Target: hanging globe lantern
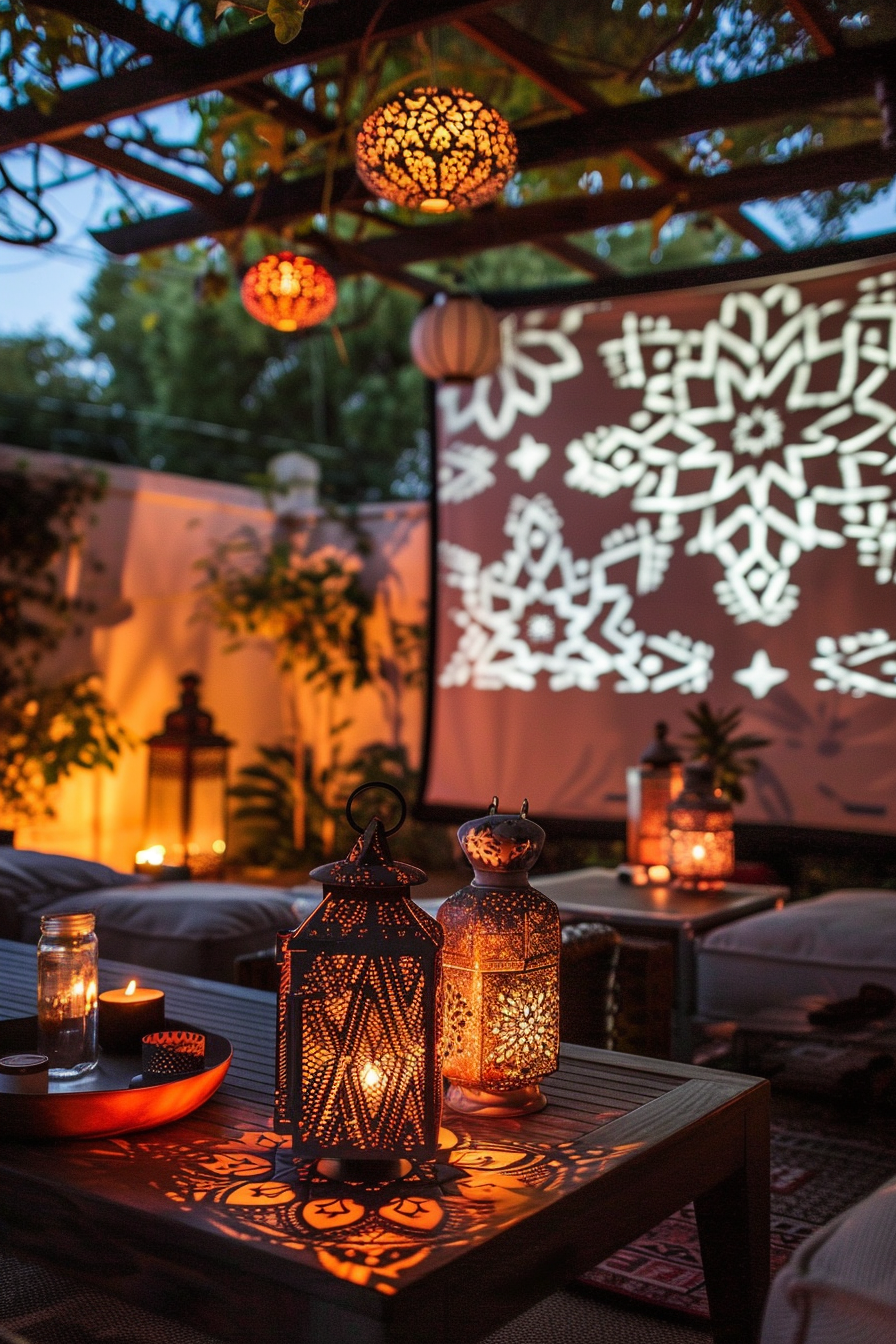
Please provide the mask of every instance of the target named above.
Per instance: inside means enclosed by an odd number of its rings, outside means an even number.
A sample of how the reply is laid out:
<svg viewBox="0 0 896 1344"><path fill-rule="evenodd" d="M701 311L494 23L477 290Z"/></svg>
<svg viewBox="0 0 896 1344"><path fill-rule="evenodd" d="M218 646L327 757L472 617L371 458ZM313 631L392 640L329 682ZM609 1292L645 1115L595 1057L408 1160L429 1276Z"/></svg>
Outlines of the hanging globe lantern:
<svg viewBox="0 0 896 1344"><path fill-rule="evenodd" d="M324 320L335 308L337 297L336 284L326 269L311 259L285 251L266 256L248 270L241 284L241 299L248 313L255 319L280 331L293 331L315 325Z"/></svg>
<svg viewBox="0 0 896 1344"><path fill-rule="evenodd" d="M505 118L474 95L459 89L420 87L387 101L365 119L356 141L356 165L359 176L372 193L395 204L433 214L484 205L501 191L516 170L517 141Z"/></svg>
<svg viewBox="0 0 896 1344"><path fill-rule="evenodd" d="M433 380L451 383L469 383L494 372L501 359L500 326L495 312L475 296L448 296L441 294L416 317L411 329L410 344L413 359L422 372Z"/></svg>

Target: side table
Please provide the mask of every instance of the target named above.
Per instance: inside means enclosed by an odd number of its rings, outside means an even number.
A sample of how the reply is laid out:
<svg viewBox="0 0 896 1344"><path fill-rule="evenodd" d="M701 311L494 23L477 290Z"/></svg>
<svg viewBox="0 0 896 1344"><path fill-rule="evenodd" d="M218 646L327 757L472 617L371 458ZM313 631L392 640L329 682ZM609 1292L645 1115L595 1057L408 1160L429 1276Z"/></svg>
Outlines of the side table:
<svg viewBox="0 0 896 1344"><path fill-rule="evenodd" d="M618 878L614 869L588 868L544 876L534 875L535 885L558 904L562 911L603 920L623 933L666 940L673 945L672 1058L690 1061L693 1046L692 1021L696 1006L696 976L695 937L712 929L771 908L780 908L790 896L788 887L728 884L721 891L704 893L683 890L673 886L635 886Z"/></svg>

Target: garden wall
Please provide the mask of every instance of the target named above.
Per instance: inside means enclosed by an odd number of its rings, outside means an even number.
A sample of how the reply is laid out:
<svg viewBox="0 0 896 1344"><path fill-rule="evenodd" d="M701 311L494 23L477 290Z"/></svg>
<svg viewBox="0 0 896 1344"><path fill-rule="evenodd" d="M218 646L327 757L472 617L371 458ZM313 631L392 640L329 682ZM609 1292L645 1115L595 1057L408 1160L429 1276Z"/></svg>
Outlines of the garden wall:
<svg viewBox="0 0 896 1344"><path fill-rule="evenodd" d="M139 746L126 751L114 775L102 770L81 773L62 784L55 798L57 818L16 827L17 847L72 853L129 869L143 838L147 761L145 738L161 729L164 713L176 704L179 675L188 670L201 673L203 701L215 716L216 727L235 740L230 774L254 757L256 745L290 740L294 688L279 675L271 645L257 639L229 653L227 637L197 615L198 562L217 544L247 526L268 537L276 521L259 492L243 487L0 446L0 468L22 463L30 470L62 472L76 465L97 467L109 481L106 497L96 509L84 556L69 557L67 591L96 605L83 635L68 640L53 658L59 676L93 670L101 677L106 695ZM375 644L387 607L395 620L420 623L425 616L429 543L427 505L415 503L362 506L359 520L372 543L363 575L377 596L371 633ZM329 721L353 720L343 739L346 751L373 741L403 742L415 764L419 759L422 726L422 693L405 689L398 698L382 685L346 694L325 716L307 708L306 736L326 760ZM353 545L342 527L317 510L308 520L315 541Z"/></svg>

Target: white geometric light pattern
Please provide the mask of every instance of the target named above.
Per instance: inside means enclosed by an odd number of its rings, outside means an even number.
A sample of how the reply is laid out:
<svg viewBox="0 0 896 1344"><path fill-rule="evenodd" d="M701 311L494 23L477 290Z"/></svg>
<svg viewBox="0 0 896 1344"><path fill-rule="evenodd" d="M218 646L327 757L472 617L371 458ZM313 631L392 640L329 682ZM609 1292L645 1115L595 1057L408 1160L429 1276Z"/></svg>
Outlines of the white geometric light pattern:
<svg viewBox="0 0 896 1344"><path fill-rule="evenodd" d="M625 425L601 425L571 441L565 450L570 466L564 478L567 486L604 498L624 489L633 491L632 510L655 519L656 539L672 546L684 539L685 555L716 555L725 571L715 588L718 601L737 623L758 622L772 628L786 622L798 605L800 589L791 576L802 555L819 548L837 549L855 541L859 565L873 568L878 584L893 581L896 546L894 475L896 468L896 274L889 272L860 280L855 302L837 299L821 304L805 303L799 288L781 283L760 292L726 294L717 315L701 329L677 329L668 318L624 314L621 334L598 347L615 386L641 392L641 406Z"/></svg>
<svg viewBox="0 0 896 1344"><path fill-rule="evenodd" d="M446 503L461 503L474 497L495 484L495 476L491 470L497 459L497 453L483 446L467 444L462 442L452 442L440 452L437 479L440 499Z"/></svg>
<svg viewBox="0 0 896 1344"><path fill-rule="evenodd" d="M459 593L461 605L449 613L462 635L438 679L442 687L472 686L481 690L535 690L539 675L546 672L550 690L596 690L604 677L615 675L614 689L621 693L704 692L711 679L712 646L674 631L665 636L649 635L638 629L630 614L634 601L626 582L609 578L611 569L626 562L636 562L636 593L648 593L661 585L671 548L656 538L646 519L618 528L602 539L598 556L576 559L563 539L562 521L551 499L542 493L530 499L517 495L511 499L503 531L512 543L499 560L483 566L481 555L451 542L439 546L446 585Z"/></svg>
<svg viewBox="0 0 896 1344"><path fill-rule="evenodd" d="M896 639L883 629L878 628L841 636L838 640L827 635L819 638L816 644L817 656L811 661L811 668L823 674L815 682L815 689L822 691L834 690L858 698L872 694L896 700Z"/></svg>
<svg viewBox="0 0 896 1344"><path fill-rule="evenodd" d="M776 686L788 679L789 673L786 669L773 667L765 649L755 651L749 667L732 672L732 679L749 690L755 699L763 699Z"/></svg>

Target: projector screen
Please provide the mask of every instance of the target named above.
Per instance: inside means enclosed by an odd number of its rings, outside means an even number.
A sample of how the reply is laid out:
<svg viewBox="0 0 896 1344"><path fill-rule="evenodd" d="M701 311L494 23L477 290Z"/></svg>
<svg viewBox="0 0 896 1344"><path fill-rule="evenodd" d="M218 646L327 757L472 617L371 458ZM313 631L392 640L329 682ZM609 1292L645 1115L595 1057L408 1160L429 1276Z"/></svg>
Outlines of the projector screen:
<svg viewBox="0 0 896 1344"><path fill-rule="evenodd" d="M714 709L742 706L744 728L772 739L738 820L886 832L896 829L896 277L892 259L882 264L845 267L774 280L507 313L502 319L504 360L496 375L468 387L442 386L437 397L436 563L433 578L434 652L423 812L481 814L495 792L509 811L528 796L535 817L576 820L624 818L625 772L650 741L655 720L666 719L675 740L689 727L684 712L705 697Z"/></svg>

